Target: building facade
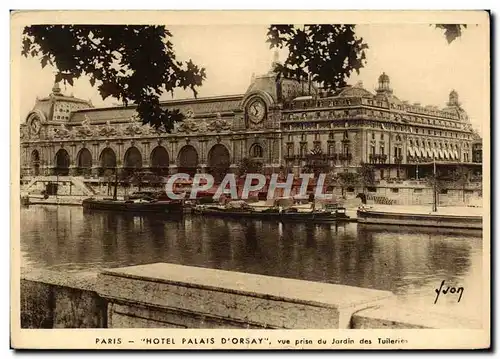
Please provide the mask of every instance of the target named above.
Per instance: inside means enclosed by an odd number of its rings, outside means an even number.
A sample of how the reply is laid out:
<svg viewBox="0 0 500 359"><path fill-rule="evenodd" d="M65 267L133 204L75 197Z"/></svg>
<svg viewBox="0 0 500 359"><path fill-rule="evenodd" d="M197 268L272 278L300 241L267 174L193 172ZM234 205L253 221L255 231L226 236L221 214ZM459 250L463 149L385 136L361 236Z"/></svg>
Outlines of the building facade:
<svg viewBox="0 0 500 359"><path fill-rule="evenodd" d="M235 172L242 160L246 158L262 163L264 173L284 171L298 174L304 171L328 172L334 176L340 172L354 172L363 164L371 164L377 181L418 180L429 174L435 163L438 168L454 168L459 165L469 168L472 175L481 175L480 139L473 131L469 118L461 106L457 92L451 90L448 103L442 108L412 104L396 98L391 87L389 76L384 73L380 76L376 93L371 93L360 84L346 87L328 95L305 82L280 78L275 72L273 68L266 74L252 78L249 88L243 95L167 101L161 104L167 108L177 109L185 115L185 120L177 124L171 134L141 124L133 106L123 107L94 108L90 102L63 95L57 83L48 97L38 100L21 127L21 175L27 177L47 175L78 176L89 179L102 177L110 173L142 170L154 172L163 176L179 172L209 172L220 175L230 171Z"/></svg>

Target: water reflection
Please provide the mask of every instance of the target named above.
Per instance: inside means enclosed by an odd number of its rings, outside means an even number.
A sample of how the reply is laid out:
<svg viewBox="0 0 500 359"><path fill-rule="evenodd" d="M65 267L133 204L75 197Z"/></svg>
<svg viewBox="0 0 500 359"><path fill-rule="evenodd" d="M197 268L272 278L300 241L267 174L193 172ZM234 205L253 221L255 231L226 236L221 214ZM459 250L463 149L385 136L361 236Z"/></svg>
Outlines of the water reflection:
<svg viewBox="0 0 500 359"><path fill-rule="evenodd" d="M21 209L21 245L24 266L33 266L71 269L112 267L159 262L166 262L341 284L392 291L405 301L415 300L433 302L435 288L443 279L452 284L474 286L481 282L482 242L480 232L444 232L411 228L357 225L352 223L343 225L300 223L279 223L253 220L238 221L194 216L179 220L169 220L163 216L138 217L124 214L102 213L84 213L80 207L31 207Z"/></svg>

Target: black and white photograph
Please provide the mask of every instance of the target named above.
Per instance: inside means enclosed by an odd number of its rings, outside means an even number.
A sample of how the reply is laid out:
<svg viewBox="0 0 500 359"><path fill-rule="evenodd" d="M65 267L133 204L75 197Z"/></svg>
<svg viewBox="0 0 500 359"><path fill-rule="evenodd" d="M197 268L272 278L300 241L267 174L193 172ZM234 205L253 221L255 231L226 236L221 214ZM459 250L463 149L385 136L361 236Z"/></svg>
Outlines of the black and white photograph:
<svg viewBox="0 0 500 359"><path fill-rule="evenodd" d="M381 349L457 349L490 347L490 20L489 11L363 11L355 12L148 11L15 11L11 13L11 148L12 264L11 324L12 346L19 349Z"/></svg>

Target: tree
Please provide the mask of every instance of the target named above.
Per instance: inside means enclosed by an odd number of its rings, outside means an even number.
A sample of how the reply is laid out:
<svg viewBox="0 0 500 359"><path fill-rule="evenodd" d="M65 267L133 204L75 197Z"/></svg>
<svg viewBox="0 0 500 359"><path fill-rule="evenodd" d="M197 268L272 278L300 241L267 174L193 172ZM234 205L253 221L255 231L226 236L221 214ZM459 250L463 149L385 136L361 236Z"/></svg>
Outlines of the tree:
<svg viewBox="0 0 500 359"><path fill-rule="evenodd" d="M440 171L436 171L436 173L432 173L427 176L426 175L426 179L427 185L433 189L433 200L434 210L437 210L438 200L438 192L444 189L446 184L446 179Z"/></svg>
<svg viewBox="0 0 500 359"><path fill-rule="evenodd" d="M444 34L449 44L462 35L462 30L467 28L467 24L436 24L435 27L439 29L444 29Z"/></svg>
<svg viewBox="0 0 500 359"><path fill-rule="evenodd" d="M267 40L270 44L270 48L287 48L289 52L288 56L283 64L276 64L275 70L281 75L289 78L302 79L308 79L319 84L326 90L331 92L346 85L346 82L353 71L359 72L365 63L365 49L369 48L362 38L357 37L355 33L355 25L306 25L299 27L292 25L271 25L268 29Z"/></svg>
<svg viewBox="0 0 500 359"><path fill-rule="evenodd" d="M466 167L459 165L457 165L456 169L451 172L451 179L462 191L462 200L465 205L465 192L466 186L468 182L469 172Z"/></svg>
<svg viewBox="0 0 500 359"><path fill-rule="evenodd" d="M49 64L57 69L54 81L73 85L73 80L85 75L89 76L91 85L96 86L103 100L110 96L122 101L126 105L133 102L139 115L144 124L148 123L157 129L163 127L167 132L172 131L175 121L180 121L185 117L177 110L168 110L160 106L159 98L165 92L173 92L175 88L191 89L196 98L197 87L201 86L206 77L204 68L200 68L190 60L186 62L178 61L170 39L172 35L164 26L122 25L35 25L24 28L22 43L22 56L39 58L42 68Z"/></svg>
<svg viewBox="0 0 500 359"><path fill-rule="evenodd" d="M238 165L238 172L239 176L241 176L252 173L262 173L262 163L253 159L251 159L246 157L241 160L241 161Z"/></svg>
<svg viewBox="0 0 500 359"><path fill-rule="evenodd" d="M337 176L337 181L339 184L341 188L342 192L342 197L346 196L345 195L345 189L350 187L354 187L357 183L357 177L355 173L349 172L339 172Z"/></svg>
<svg viewBox="0 0 500 359"><path fill-rule="evenodd" d="M363 163L361 163L361 165L357 170L357 181L362 188L364 193L367 187L373 186L375 182L375 175L373 166L369 164Z"/></svg>

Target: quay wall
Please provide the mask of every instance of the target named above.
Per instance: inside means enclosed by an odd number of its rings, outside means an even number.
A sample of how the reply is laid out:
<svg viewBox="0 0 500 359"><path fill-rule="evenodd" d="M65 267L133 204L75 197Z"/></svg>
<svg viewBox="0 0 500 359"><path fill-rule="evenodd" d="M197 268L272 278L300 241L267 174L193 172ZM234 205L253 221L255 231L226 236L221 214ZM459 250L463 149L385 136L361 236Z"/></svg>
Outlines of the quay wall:
<svg viewBox="0 0 500 359"><path fill-rule="evenodd" d="M424 316L394 305L394 295L390 292L346 286L218 270L159 263L92 272L59 272L37 269L22 273L21 281L21 328L221 328L272 329L325 329L426 328L454 327L455 324L441 318L428 319Z"/></svg>
<svg viewBox="0 0 500 359"><path fill-rule="evenodd" d="M77 177L65 177L45 176L34 180L28 178L21 180L21 193L30 197L32 204L71 204L67 202L75 202L75 198L81 197L81 199L92 196L105 197L112 197L114 190L107 182L96 180L90 180ZM359 204L360 200L355 197L358 193L363 192L367 193L368 204L420 205L431 205L434 199L433 191L424 180L402 181L382 181L377 182L376 186L367 188L351 187L344 190L337 186L327 191L336 198L347 203L355 202ZM440 190L437 196L438 206L460 206L475 205L482 201L481 183L469 183L466 188L450 188ZM128 187L117 186L117 196L122 197L139 190L146 191L157 191L163 187L159 186L152 187L147 185L140 186L132 185ZM41 193L46 189L46 184L57 180L57 195L51 195L46 200ZM73 204L82 203L79 199ZM66 199L64 198L73 198L73 200Z"/></svg>

